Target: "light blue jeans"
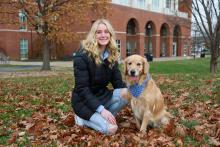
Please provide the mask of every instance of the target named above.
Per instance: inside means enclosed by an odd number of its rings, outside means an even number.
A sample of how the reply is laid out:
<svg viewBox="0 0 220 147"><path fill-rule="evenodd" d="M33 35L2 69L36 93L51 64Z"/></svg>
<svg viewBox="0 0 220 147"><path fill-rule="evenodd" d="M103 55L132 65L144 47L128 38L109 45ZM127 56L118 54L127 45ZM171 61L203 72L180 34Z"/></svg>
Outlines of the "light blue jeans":
<svg viewBox="0 0 220 147"><path fill-rule="evenodd" d="M110 123L102 117L100 113L96 112L91 117L89 121L81 118L83 122L83 125L94 129L105 134L106 134L110 133L108 132ZM113 95L110 101L104 105L105 109L109 110L114 116L128 103L128 101L120 96L121 92L122 89L116 89L113 91Z"/></svg>

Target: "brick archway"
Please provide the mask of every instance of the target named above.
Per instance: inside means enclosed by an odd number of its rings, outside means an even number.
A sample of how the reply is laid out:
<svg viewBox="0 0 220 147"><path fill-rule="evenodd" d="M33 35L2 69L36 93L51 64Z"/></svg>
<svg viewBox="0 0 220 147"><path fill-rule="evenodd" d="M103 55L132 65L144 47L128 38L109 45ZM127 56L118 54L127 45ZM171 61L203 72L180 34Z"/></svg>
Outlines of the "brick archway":
<svg viewBox="0 0 220 147"><path fill-rule="evenodd" d="M139 32L139 26L138 21L134 18L133 18L129 19L129 20L126 27L126 56L127 56L141 52L140 51L138 38Z"/></svg>
<svg viewBox="0 0 220 147"><path fill-rule="evenodd" d="M170 28L168 24L167 23L163 23L161 26L160 31L160 54L159 52L160 57L170 56L169 53L170 55L170 50L169 52L170 48L169 39L170 34L169 31L170 33Z"/></svg>
<svg viewBox="0 0 220 147"><path fill-rule="evenodd" d="M151 54L155 55L155 51L156 47L155 46L155 42L153 40L155 36L156 32L156 26L154 22L152 21L148 21L145 26L145 37L144 50L144 54L146 57L146 54Z"/></svg>
<svg viewBox="0 0 220 147"><path fill-rule="evenodd" d="M179 25L176 25L173 30L173 42L172 55L175 56L181 56L181 49L182 51L181 42L182 38L181 40L182 33L181 29Z"/></svg>

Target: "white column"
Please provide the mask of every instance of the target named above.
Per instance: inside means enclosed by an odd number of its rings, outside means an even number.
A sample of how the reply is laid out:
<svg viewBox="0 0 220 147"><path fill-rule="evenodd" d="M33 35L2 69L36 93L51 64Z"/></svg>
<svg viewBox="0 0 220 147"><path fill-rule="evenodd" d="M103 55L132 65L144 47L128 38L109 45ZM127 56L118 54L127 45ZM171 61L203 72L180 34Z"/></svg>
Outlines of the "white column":
<svg viewBox="0 0 220 147"><path fill-rule="evenodd" d="M175 10L178 10L178 0L175 0Z"/></svg>

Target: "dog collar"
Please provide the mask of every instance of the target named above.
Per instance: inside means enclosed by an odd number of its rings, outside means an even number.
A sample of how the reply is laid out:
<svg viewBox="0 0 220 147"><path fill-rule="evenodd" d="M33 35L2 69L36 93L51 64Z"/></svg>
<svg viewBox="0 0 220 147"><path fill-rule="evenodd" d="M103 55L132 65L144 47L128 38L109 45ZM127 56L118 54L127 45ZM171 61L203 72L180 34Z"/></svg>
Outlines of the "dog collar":
<svg viewBox="0 0 220 147"><path fill-rule="evenodd" d="M151 77L150 78L150 74L147 74L147 76L143 83L140 85L137 83L133 85L129 86L128 87L128 88L131 93L133 97L138 98L141 94L143 92L144 88L147 84Z"/></svg>

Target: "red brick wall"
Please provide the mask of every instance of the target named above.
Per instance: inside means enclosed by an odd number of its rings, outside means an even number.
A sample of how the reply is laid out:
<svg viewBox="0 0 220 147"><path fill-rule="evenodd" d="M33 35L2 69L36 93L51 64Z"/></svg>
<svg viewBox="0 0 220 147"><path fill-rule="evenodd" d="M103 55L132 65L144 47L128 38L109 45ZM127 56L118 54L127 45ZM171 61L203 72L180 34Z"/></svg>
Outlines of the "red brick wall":
<svg viewBox="0 0 220 147"><path fill-rule="evenodd" d="M31 40L33 41L36 36L36 34L34 33L32 33L32 40L31 37L31 32L21 32L17 30L1 30L0 33L0 47L4 49L6 54L6 55L10 57L10 59L15 60L20 60L20 39L27 39L29 44L28 43L29 53L31 53Z"/></svg>
<svg viewBox="0 0 220 147"><path fill-rule="evenodd" d="M178 48L178 56L182 56L183 54L184 39L190 37L191 27L191 23L184 23L190 21L190 20L182 18L177 19L176 17L172 16L164 15L160 13L153 12L132 8L113 4L108 12L107 17L113 26L115 30L116 34L116 39L119 39L121 42L121 54L122 58L126 58L126 43L130 37L126 33L127 24L130 19L134 19L136 24L137 29L137 34L133 38L137 43L137 48L136 53L143 55L144 53L145 27L149 21L154 24L154 32L152 36L152 40L153 52L154 57L160 57L160 51L161 45L160 34L161 26L165 23L167 24L169 33L167 41L167 56L171 56L172 54L173 33L175 25L180 25L181 35L178 40L179 43ZM31 42L37 37L35 33L32 32L32 40L30 30L29 32L9 31L4 31L4 29L13 28L11 25L10 27L6 26L0 25L0 48L3 48L7 54L11 59L16 60L20 60L19 51L19 42L21 38L28 39L29 41L29 48L30 58L33 57L34 52L31 49ZM73 31L77 31L78 34L82 34L86 37L86 34L90 29L92 21L96 19L94 13L88 11L88 20L83 24L73 24ZM73 52L79 48L79 41L71 41L64 44L64 49L63 56L70 56ZM187 11L183 4L180 3L180 7L179 10L183 11ZM18 30L18 26L14 26L14 29Z"/></svg>

